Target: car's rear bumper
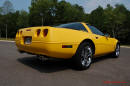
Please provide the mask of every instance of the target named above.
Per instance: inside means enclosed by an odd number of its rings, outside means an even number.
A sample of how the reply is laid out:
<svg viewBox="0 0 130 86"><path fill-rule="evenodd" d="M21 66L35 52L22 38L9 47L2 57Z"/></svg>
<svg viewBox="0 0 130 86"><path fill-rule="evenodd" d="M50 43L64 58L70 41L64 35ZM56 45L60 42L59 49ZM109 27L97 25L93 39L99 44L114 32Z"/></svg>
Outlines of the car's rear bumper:
<svg viewBox="0 0 130 86"><path fill-rule="evenodd" d="M19 51L21 52L25 52L37 55L43 55L51 57L60 58L65 58L63 59L71 58L75 53L77 48L77 44L71 44L72 46L72 48L62 48L62 45L66 45L69 44L70 46L70 43L64 43L50 42L33 42L30 44L29 45L21 43L18 41L16 41L16 46L17 46Z"/></svg>

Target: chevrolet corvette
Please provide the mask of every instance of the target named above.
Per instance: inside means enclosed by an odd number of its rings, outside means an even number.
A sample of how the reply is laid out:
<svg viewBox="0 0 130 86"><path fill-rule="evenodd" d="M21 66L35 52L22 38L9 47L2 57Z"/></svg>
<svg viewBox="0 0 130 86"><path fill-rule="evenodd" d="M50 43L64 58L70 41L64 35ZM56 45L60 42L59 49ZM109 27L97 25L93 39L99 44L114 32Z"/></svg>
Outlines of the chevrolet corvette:
<svg viewBox="0 0 130 86"><path fill-rule="evenodd" d="M53 58L72 59L76 67L82 70L89 68L92 62L92 58L95 58L103 55L110 54L113 56L111 57L119 57L120 51L120 44L118 40L107 35L103 33L95 27L83 22L74 22L72 23L63 24L56 26L47 26L35 27L31 27L20 29L19 30L16 35L16 45L18 49L18 51L32 54L40 56L44 56Z"/></svg>

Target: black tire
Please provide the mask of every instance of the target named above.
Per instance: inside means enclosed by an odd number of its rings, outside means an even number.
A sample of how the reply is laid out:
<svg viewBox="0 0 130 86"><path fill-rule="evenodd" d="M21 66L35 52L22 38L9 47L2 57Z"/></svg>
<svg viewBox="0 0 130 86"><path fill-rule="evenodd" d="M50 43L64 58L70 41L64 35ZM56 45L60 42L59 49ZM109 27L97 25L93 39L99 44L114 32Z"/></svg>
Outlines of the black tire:
<svg viewBox="0 0 130 86"><path fill-rule="evenodd" d="M114 58L118 58L120 54L120 44L118 43L117 42L115 50L112 54L112 55Z"/></svg>
<svg viewBox="0 0 130 86"><path fill-rule="evenodd" d="M91 66L92 60L93 52L92 48L91 43L87 42L85 42L81 43L81 44L78 48L75 55L74 54L73 60L76 66L76 69L80 70L84 70L89 68Z"/></svg>

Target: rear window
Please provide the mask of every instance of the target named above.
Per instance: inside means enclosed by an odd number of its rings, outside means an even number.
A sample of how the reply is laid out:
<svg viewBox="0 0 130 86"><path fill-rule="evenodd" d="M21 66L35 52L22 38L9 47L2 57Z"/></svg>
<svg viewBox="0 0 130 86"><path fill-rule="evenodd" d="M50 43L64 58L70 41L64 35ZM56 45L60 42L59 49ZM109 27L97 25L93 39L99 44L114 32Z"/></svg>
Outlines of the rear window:
<svg viewBox="0 0 130 86"><path fill-rule="evenodd" d="M85 27L80 23L70 23L66 24L62 24L54 27L62 28L66 28L70 29L79 30L87 31Z"/></svg>

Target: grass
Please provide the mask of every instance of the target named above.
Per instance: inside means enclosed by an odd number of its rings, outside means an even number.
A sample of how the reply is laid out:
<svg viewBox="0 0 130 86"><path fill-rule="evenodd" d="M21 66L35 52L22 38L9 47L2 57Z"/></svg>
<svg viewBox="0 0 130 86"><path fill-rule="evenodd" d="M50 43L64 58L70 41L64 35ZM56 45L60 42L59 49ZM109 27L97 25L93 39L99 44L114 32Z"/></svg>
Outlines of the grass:
<svg viewBox="0 0 130 86"><path fill-rule="evenodd" d="M16 40L13 38L6 38L8 39L4 38L0 38L0 40L5 40L12 41Z"/></svg>

